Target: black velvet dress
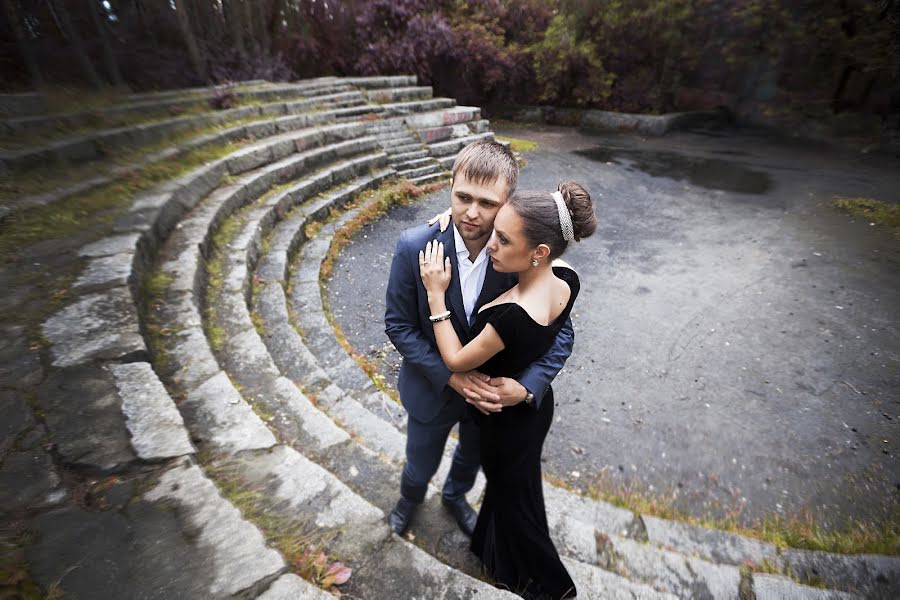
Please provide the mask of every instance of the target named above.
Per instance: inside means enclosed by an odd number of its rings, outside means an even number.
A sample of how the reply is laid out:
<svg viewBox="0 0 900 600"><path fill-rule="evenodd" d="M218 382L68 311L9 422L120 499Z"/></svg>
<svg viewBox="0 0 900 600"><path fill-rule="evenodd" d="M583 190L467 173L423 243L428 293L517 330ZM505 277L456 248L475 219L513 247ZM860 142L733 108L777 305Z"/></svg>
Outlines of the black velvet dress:
<svg viewBox="0 0 900 600"><path fill-rule="evenodd" d="M541 461L542 446L553 419L554 403L552 389L548 389L538 410L523 403L486 416L472 406L468 406L481 429L481 463L488 482L471 543L471 549L481 560L488 573L502 586L527 598L554 599L575 597L576 593L574 583L562 563L549 534L542 488ZM554 266L554 274L570 286L571 294L567 305L558 318L546 326L536 323L520 305L513 303L496 304L478 312L472 331L475 337L489 322L496 329L506 347L478 369L492 376L513 377L549 350L570 313L580 286L577 276L572 269Z"/></svg>

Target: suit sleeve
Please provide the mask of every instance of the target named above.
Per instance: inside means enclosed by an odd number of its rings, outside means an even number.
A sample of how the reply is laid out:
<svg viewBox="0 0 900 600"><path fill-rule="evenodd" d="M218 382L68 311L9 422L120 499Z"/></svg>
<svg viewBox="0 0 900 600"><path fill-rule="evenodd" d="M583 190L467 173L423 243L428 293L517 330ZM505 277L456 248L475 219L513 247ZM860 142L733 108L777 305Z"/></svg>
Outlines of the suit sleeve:
<svg viewBox="0 0 900 600"><path fill-rule="evenodd" d="M519 375L516 379L529 391L534 394L536 408L538 408L550 384L563 367L566 361L571 354L574 344L574 331L571 318L567 317L565 323L559 332L552 347L542 356L532 363L524 370Z"/></svg>
<svg viewBox="0 0 900 600"><path fill-rule="evenodd" d="M420 371L430 382L436 395L440 395L447 384L452 373L445 365L438 351L425 336L421 329L417 304L419 275L418 271L417 254L407 248L406 232L402 232L393 257L386 295L385 332L406 362Z"/></svg>

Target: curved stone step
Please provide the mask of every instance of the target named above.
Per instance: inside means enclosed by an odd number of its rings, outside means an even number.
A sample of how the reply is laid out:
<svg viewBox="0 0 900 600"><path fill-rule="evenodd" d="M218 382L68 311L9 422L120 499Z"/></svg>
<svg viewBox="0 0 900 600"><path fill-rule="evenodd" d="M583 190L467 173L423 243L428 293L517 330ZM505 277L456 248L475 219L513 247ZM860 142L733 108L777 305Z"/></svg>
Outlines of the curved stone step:
<svg viewBox="0 0 900 600"><path fill-rule="evenodd" d="M407 100L422 100L431 98L433 95L433 90L431 86L423 86L417 87L409 86L407 87L400 87L366 90L365 95L369 102L380 103L384 104Z"/></svg>
<svg viewBox="0 0 900 600"><path fill-rule="evenodd" d="M219 125L232 121L276 114L289 114L331 104L340 104L349 99L359 99L358 93L349 97L345 94L329 94L320 99L315 97L306 100L293 102L279 102L171 118L110 129L99 130L57 139L44 146L0 153L0 166L10 171L19 170L45 165L49 161L58 161L67 164L95 160L122 146L133 148L155 143L166 138L188 130ZM351 114L359 114L359 109L344 109L358 111Z"/></svg>
<svg viewBox="0 0 900 600"><path fill-rule="evenodd" d="M252 488L262 480L270 482L292 477L292 484L267 491L266 495L285 500L278 505L285 511L285 502L294 497L295 503L287 506L290 515L300 519L314 515L316 526L322 530L333 529L337 532L349 532L343 545L332 540L336 552L355 552L354 556L370 556L372 551L358 545L363 541L362 531L376 531L359 515L367 514L381 522L384 513L354 494L329 472L309 461L287 446L273 446L271 435L224 373L220 372L187 394L182 407L193 435L213 448L218 456L225 456L226 464L253 459L249 468L242 470L244 486ZM228 363L228 355L232 350L241 360L229 366L229 372L235 374L243 393L252 395L265 387L267 374L274 390L279 383L283 392L292 386L268 365L264 354L254 351L253 344L261 345L255 330L245 322L236 326L244 330L231 337L227 346L229 353L223 354L223 363ZM163 249L163 253L178 254L180 247L197 243L204 235L208 238L215 233L216 222L205 205L226 207L228 187L218 189L198 205L191 215L202 215L196 226L188 217ZM416 550L408 548L407 544L389 536L383 521L380 530L382 535L376 537L379 554L387 556L405 556ZM449 575L461 589L495 593L494 589L455 571ZM316 491L313 474L318 480L327 482L321 496L329 500L327 506L316 506L309 494L301 495L302 502L296 503L300 489ZM430 565L429 570L432 574L422 585L433 586L433 572L447 573L432 557L419 559ZM373 571L369 577L355 576L356 586L374 588L379 581ZM322 207L315 207L315 200L309 212L322 216ZM187 239L180 240L176 236L187 229L192 232ZM183 259L188 262L199 262L199 256L195 254ZM242 277L227 276L235 286ZM334 498L334 490L342 490L343 498ZM358 508L348 512L347 507L354 502ZM278 459L268 460L272 453L277 453ZM208 228L204 233L199 221ZM190 389L180 384L179 389Z"/></svg>
<svg viewBox="0 0 900 600"><path fill-rule="evenodd" d="M217 132L200 136L161 150L145 157L140 162L114 168L108 174L91 177L72 186L50 192L19 198L14 205L0 206L0 218L19 210L50 204L64 199L76 194L84 193L111 182L118 177L160 160L176 158L202 147L248 139L256 139L270 137L279 132L287 132L340 120L349 120L369 113L357 107L349 107L345 109L335 109L271 118L267 116L257 121L230 127Z"/></svg>

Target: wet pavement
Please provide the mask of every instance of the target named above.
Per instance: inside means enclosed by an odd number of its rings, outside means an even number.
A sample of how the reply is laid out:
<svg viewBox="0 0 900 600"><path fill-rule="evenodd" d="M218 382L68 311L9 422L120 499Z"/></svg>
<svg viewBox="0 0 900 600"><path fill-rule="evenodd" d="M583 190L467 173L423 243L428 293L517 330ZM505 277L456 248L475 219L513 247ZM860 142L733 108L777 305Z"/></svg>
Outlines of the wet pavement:
<svg viewBox="0 0 900 600"><path fill-rule="evenodd" d="M744 521L767 515L812 512L823 526L844 525L851 519L896 520L900 497L900 339L898 335L900 243L890 230L838 212L830 205L835 195L900 200L900 161L750 132L680 133L657 139L623 135L589 135L561 127L537 126L527 129L497 127L496 133L538 141L520 176L520 189L554 189L558 180L571 179L584 184L593 195L601 223L596 235L572 248L565 258L581 273L582 291L575 308L576 349L554 385L558 404L556 420L544 447L545 472L581 489L601 481L606 488L632 487L652 495L673 497L676 506L699 516L739 514ZM387 340L382 327L384 291L394 245L401 229L420 223L449 202L446 189L414 206L394 209L388 217L364 228L338 259L328 290L335 315L351 344L372 357L381 357ZM387 353L381 365L386 378L394 382L397 354Z"/></svg>

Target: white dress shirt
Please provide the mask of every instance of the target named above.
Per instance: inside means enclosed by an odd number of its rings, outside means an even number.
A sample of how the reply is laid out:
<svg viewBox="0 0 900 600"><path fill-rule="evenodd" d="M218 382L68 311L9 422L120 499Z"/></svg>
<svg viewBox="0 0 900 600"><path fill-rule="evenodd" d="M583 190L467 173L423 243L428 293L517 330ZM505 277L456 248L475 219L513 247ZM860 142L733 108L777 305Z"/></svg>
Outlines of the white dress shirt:
<svg viewBox="0 0 900 600"><path fill-rule="evenodd" d="M471 324L473 311L484 282L488 263L488 254L487 245L482 249L473 263L469 258L469 253L454 223L453 227L457 258L457 262L459 266L459 283L463 299L467 322Z"/></svg>

